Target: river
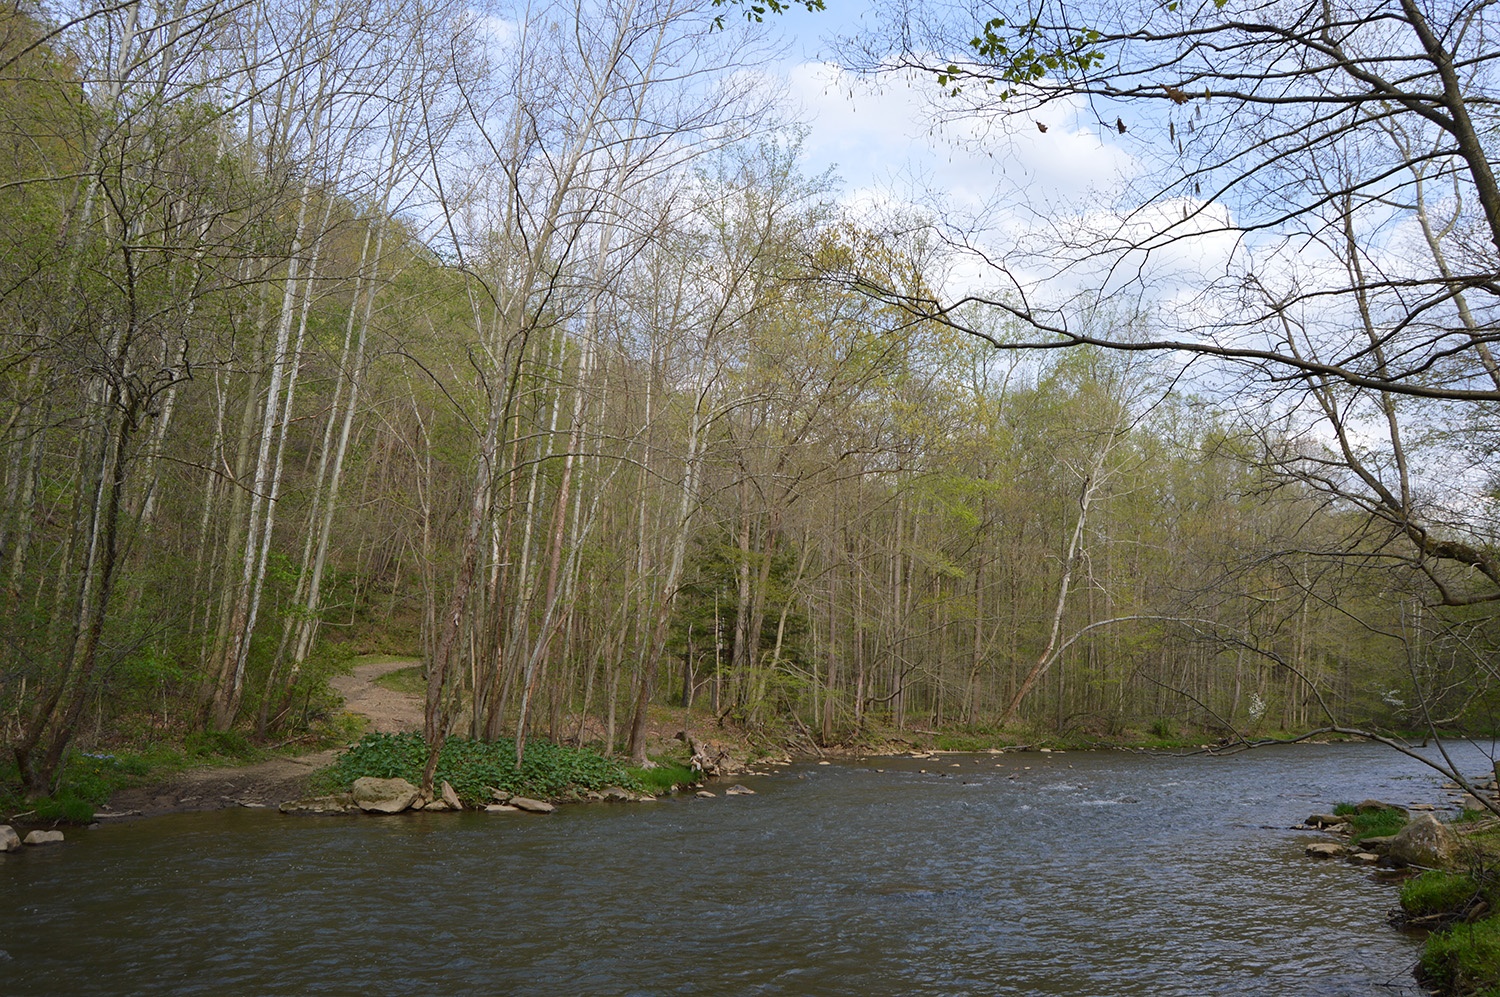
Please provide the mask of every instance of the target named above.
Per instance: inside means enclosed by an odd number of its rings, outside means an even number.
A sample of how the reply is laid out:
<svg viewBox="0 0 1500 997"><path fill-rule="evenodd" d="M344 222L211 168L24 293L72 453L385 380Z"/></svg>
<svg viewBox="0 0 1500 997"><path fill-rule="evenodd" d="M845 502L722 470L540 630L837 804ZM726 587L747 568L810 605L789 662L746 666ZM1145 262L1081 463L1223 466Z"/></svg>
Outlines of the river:
<svg viewBox="0 0 1500 997"><path fill-rule="evenodd" d="M0 856L0 993L8 995L151 994L859 995L1065 995L1069 997L1417 994L1409 975L1420 944L1385 925L1396 889L1356 867L1304 858L1302 844L1319 836L1286 828L1338 801L1441 802L1437 775L1379 745L1303 745L1220 758L1122 752L983 754L798 765L777 775L742 779L757 795L562 808L556 815L425 814L378 818L292 818L259 809L187 814L68 832L66 844ZM1467 768L1475 775L1489 766L1476 752Z"/></svg>

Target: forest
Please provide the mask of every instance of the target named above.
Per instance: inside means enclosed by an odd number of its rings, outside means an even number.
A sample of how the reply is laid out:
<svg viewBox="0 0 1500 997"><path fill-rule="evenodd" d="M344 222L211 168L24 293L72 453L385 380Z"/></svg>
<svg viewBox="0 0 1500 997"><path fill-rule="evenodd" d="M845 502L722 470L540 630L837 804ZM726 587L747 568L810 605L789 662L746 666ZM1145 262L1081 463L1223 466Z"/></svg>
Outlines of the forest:
<svg viewBox="0 0 1500 997"><path fill-rule="evenodd" d="M0 729L11 776L33 793L53 787L73 754L235 730L260 743L283 743L334 708L326 680L358 653L411 653L426 667L426 736L568 740L643 759L648 712L670 706L831 745L907 730L1248 739L1338 728L1427 733L1496 730L1497 444L1500 199L1486 146L1496 131L1489 11L1479 2L1365 4L1117 4L1082 33L1065 17L975 21L960 7L877 5L882 31L850 42L850 71L922 80L943 114L1019 122L1031 133L1101 112L1110 139L1153 142L1144 170L1085 215L1036 226L998 249L941 211L862 211L799 159L807 129L769 83L766 10L699 0L566 0L492 9L445 0L132 0L112 4L10 1L0 15ZM1228 237L1230 261L1200 280L1156 265Z"/></svg>

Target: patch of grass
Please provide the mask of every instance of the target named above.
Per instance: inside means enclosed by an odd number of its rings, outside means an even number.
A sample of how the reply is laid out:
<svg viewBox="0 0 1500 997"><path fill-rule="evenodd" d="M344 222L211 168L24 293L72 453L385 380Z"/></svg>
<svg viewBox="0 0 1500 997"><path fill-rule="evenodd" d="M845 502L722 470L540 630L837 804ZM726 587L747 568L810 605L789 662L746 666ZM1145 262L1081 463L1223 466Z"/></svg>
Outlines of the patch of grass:
<svg viewBox="0 0 1500 997"><path fill-rule="evenodd" d="M489 802L489 786L512 794L544 799L555 799L615 786L644 792L645 788L619 763L586 749L567 748L541 739L528 741L522 766L518 772L515 766L515 743L508 739L484 742L449 736L440 755L435 782L449 781L464 803L477 805ZM421 735L413 732L397 734L368 734L316 777L316 786L325 791L346 789L359 777L402 778L418 785L427 759L427 747Z"/></svg>
<svg viewBox="0 0 1500 997"><path fill-rule="evenodd" d="M1438 987L1442 993L1470 997L1500 997L1500 918L1491 918L1468 924L1458 924L1429 936L1420 961L1420 977L1425 984Z"/></svg>
<svg viewBox="0 0 1500 997"><path fill-rule="evenodd" d="M405 694L420 696L424 696L426 689L426 679L421 665L416 665L383 674L374 680L374 684L386 689Z"/></svg>
<svg viewBox="0 0 1500 997"><path fill-rule="evenodd" d="M627 767L626 771L633 780L646 791L654 795L670 791L681 785L690 785L698 781L698 776L691 768L678 762L669 760L652 759L658 763L652 768Z"/></svg>
<svg viewBox="0 0 1500 997"><path fill-rule="evenodd" d="M1399 832L1408 821L1408 815L1403 811L1395 808L1359 813L1355 804L1341 803L1335 806L1333 811L1335 815L1348 818L1351 832L1351 844L1359 844L1367 838L1393 835Z"/></svg>
<svg viewBox="0 0 1500 997"><path fill-rule="evenodd" d="M1428 870L1404 883L1400 891L1400 900L1403 910L1412 917L1420 917L1434 914L1458 912L1464 909L1480 891L1480 885L1470 875L1434 870Z"/></svg>

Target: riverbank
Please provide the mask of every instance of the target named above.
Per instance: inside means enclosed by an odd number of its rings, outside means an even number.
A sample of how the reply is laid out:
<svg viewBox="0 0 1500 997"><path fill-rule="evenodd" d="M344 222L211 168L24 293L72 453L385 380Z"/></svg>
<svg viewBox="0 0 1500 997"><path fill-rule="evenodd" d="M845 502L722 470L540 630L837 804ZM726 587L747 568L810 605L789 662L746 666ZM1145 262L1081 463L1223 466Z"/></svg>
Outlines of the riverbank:
<svg viewBox="0 0 1500 997"><path fill-rule="evenodd" d="M132 757L130 773L118 771L107 758L96 761L101 774L125 786L43 812L27 813L27 807L13 807L0 816L21 825L40 826L241 807L271 807L309 794L311 776L331 765L363 733L400 734L422 730L421 661L409 657L371 656L356 660L348 673L330 678L330 686L343 700L345 713L334 726L345 735L305 754L267 757L238 735L226 734L240 758L218 756L231 763L185 767L180 756L159 767ZM703 766L709 775L731 775L765 759L863 757L916 752L1117 748L1145 750L1199 750L1225 747L1202 742L1202 736L1159 721L1146 731L1115 731L1108 737L1079 732L1064 736L1046 732L867 727L861 738L836 745L820 745L801 725L741 725L707 711L653 707L648 716L648 756L686 765L692 753L682 735L724 764ZM566 743L601 744L608 736L599 721L568 718L559 725Z"/></svg>

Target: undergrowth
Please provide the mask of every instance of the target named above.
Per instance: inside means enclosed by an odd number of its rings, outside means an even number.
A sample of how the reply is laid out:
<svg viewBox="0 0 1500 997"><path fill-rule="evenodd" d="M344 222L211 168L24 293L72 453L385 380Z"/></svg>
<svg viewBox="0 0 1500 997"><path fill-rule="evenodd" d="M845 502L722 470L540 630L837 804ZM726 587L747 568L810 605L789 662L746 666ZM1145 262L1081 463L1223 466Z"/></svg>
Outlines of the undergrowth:
<svg viewBox="0 0 1500 997"><path fill-rule="evenodd" d="M1500 943L1500 919L1491 918L1471 923L1458 924L1429 936L1420 961L1420 973L1423 983L1440 988L1439 993L1469 997L1500 997Z"/></svg>
<svg viewBox="0 0 1500 997"><path fill-rule="evenodd" d="M587 749L573 749L542 740L528 741L520 771L515 766L515 743L507 738L488 743L450 735L441 751L434 782L448 781L465 804L480 805L491 801L491 787L511 794L544 799L561 798L615 786L643 792L647 787L621 764ZM344 790L360 777L402 778L419 785L427 757L427 745L419 733L412 732L396 734L368 734L315 777L315 786L324 791Z"/></svg>

